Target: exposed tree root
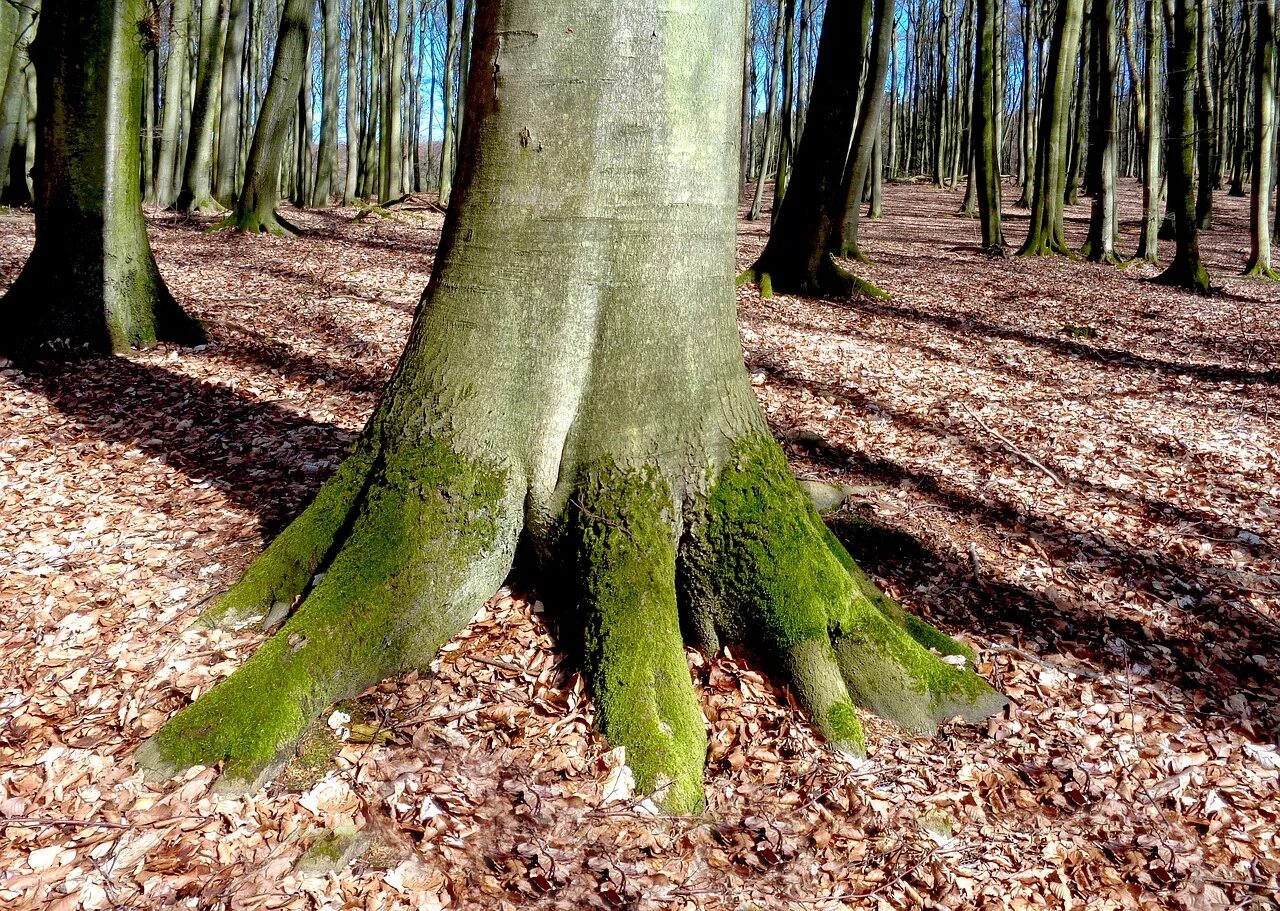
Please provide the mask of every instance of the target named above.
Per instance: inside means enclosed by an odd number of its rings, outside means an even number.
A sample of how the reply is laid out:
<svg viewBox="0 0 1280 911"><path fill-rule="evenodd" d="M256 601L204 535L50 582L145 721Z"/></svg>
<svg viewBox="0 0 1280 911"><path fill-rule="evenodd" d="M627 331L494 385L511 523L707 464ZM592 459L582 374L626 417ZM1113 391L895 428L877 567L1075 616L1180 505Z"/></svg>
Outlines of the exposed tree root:
<svg viewBox="0 0 1280 911"><path fill-rule="evenodd" d="M704 806L702 785L707 739L683 650L685 640L710 651L727 642L742 643L789 686L831 746L856 758L867 752L854 704L864 705L916 734L930 734L949 716L979 721L1007 702L972 670L972 651L907 612L877 589L823 523L773 439L763 432L736 442L723 465L692 488L703 492L682 505L658 467L619 467L606 456L578 468L561 515L531 549L565 616L564 635L576 644L590 681L600 730L612 744L624 746L638 785L671 812L694 813ZM526 491L504 470L460 455L444 441L433 438L418 449L386 451L368 441L347 460L309 508L278 538L210 613L210 619L230 619L302 598L291 618L239 670L178 714L138 750L139 763L154 773L168 774L190 765L223 763L223 790L255 787L282 768L298 739L325 707L406 668L423 668L503 581L513 559Z"/></svg>
<svg viewBox="0 0 1280 911"><path fill-rule="evenodd" d="M1241 274L1242 277L1253 277L1276 281L1280 281L1280 272L1262 264L1258 259L1251 259L1246 265Z"/></svg>
<svg viewBox="0 0 1280 911"><path fill-rule="evenodd" d="M1152 283L1182 288L1202 296L1209 296L1213 294L1209 275L1202 262L1198 260L1192 261L1177 258L1161 273L1149 279Z"/></svg>
<svg viewBox="0 0 1280 911"><path fill-rule="evenodd" d="M245 211L233 210L231 214L216 226L215 230L233 230L250 234L263 233L281 237L297 236L301 231L277 212L273 210L265 214L255 211Z"/></svg>
<svg viewBox="0 0 1280 911"><path fill-rule="evenodd" d="M739 274L736 281L738 286L758 280L762 297L771 297L775 291L818 297L847 298L857 295L890 300L890 295L870 281L861 278L839 265L830 254L822 257L812 274L796 274L796 270L779 271L763 266L758 262L752 267Z"/></svg>

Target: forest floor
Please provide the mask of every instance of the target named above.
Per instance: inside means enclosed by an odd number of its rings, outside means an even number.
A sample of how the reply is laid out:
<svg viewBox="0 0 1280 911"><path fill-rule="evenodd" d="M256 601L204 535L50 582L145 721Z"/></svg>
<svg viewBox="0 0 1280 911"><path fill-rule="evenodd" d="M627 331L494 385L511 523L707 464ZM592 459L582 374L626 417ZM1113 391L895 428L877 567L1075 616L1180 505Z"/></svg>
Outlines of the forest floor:
<svg viewBox="0 0 1280 911"><path fill-rule="evenodd" d="M831 523L892 595L983 651L981 668L1013 701L1008 712L977 728L950 725L936 741L915 738L867 718L870 761L854 768L826 752L782 693L731 654L690 658L712 734L704 817L663 819L632 798L599 736L580 677L560 659L537 602L504 589L425 674L408 674L360 696L328 720L344 740L318 738L280 780L254 797L216 797L211 769L163 786L142 783L130 753L180 706L238 666L261 635L183 629L306 501L355 438L401 348L438 239L441 217L423 207L357 220L355 209L288 213L307 233L291 241L207 232L208 223L153 213L152 236L161 270L181 302L211 325L211 344L22 372L0 361L0 735L0 906L60 908L754 908L1080 908L1277 909L1280 892L1280 286L1235 278L1248 252L1245 201L1218 195L1217 227L1202 242L1220 295L1204 300L1140 281L1153 267L1117 269L1058 258L989 260L977 252L978 224L953 216L961 194L907 184L887 186L884 219L865 224L866 275L892 299L832 302L739 291L742 336L754 385L799 474L853 486L853 500ZM342 873L300 873L293 863L323 833L355 824L374 839L369 851ZM0 276L11 282L32 243L30 214L0 216ZM748 266L768 226L743 222L738 260ZM1138 195L1124 183L1124 250L1134 249ZM1069 209L1071 238L1083 241L1087 203ZM1005 230L1020 241L1026 215L1009 207Z"/></svg>

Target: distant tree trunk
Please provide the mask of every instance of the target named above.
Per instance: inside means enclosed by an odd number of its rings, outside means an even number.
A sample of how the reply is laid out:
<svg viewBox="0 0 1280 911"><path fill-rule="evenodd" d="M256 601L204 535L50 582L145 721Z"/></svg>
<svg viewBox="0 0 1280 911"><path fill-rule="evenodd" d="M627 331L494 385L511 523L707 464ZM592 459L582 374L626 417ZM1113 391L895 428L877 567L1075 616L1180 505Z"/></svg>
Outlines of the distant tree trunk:
<svg viewBox="0 0 1280 911"><path fill-rule="evenodd" d="M1195 115L1197 22L1195 0L1174 0L1169 41L1169 122L1167 159L1169 176L1169 199L1175 215L1176 257L1154 281L1206 294L1210 292L1210 278L1200 258L1196 218L1194 170L1196 159Z"/></svg>
<svg viewBox="0 0 1280 911"><path fill-rule="evenodd" d="M194 212L217 212L223 209L213 195L213 145L218 112L218 89L221 76L228 12L228 0L201 0L200 39L197 68L196 93L192 111L192 129L183 174L182 187L174 206L181 211Z"/></svg>
<svg viewBox="0 0 1280 911"><path fill-rule="evenodd" d="M1160 7L1164 0L1148 0L1146 14L1146 52L1145 75L1148 108L1146 142L1144 148L1143 187L1143 216L1137 258L1153 264L1159 260L1158 244L1161 218L1160 195L1160 142L1162 130L1160 88L1163 84L1163 55L1164 41L1161 33L1164 17Z"/></svg>
<svg viewBox="0 0 1280 911"><path fill-rule="evenodd" d="M1199 231L1211 230L1212 224L1213 192L1215 183L1217 138L1217 129L1214 99L1211 83L1210 49L1212 33L1212 0L1196 0L1198 18L1197 61L1196 65L1197 169L1196 225Z"/></svg>
<svg viewBox="0 0 1280 911"><path fill-rule="evenodd" d="M848 152L857 106L859 76L862 72L872 0L829 5L824 18L805 132L797 149L792 186L781 205L765 249L756 263L739 277L741 281L759 280L762 296L777 290L789 293L847 295L856 289L884 296L882 292L839 267L829 253L839 241Z"/></svg>
<svg viewBox="0 0 1280 911"><path fill-rule="evenodd" d="M1246 195L1244 187L1248 143L1245 139L1248 135L1251 107L1248 102L1250 89L1253 82L1253 69L1256 65L1256 50L1253 46L1253 17L1247 4L1242 11L1241 24L1242 36L1237 58L1234 110L1235 116L1235 133L1232 148L1232 174L1228 195L1241 198ZM1249 59L1251 48L1255 59Z"/></svg>
<svg viewBox="0 0 1280 911"><path fill-rule="evenodd" d="M1003 255L1006 246L1001 224L1001 189L995 108L1004 102L995 93L995 57L997 0L977 0L977 34L974 69L975 85L973 96L974 177L983 248L989 255Z"/></svg>
<svg viewBox="0 0 1280 911"><path fill-rule="evenodd" d="M1075 69L1083 12L1084 0L1060 0L1053 34L1047 72L1041 95L1039 135L1037 140L1035 176L1028 235L1018 255L1071 254L1065 242L1064 205L1068 177L1067 154L1070 101L1075 81Z"/></svg>
<svg viewBox="0 0 1280 911"><path fill-rule="evenodd" d="M189 65L188 58L193 0L172 0L170 23L169 53L166 64L158 162L154 203L161 207L171 206L177 194L178 159L183 106Z"/></svg>
<svg viewBox="0 0 1280 911"><path fill-rule="evenodd" d="M341 49L340 22L340 0L321 0L323 19L323 51L321 105L321 128L316 167L316 179L310 203L316 207L327 206L334 191L337 165L337 149L339 106L339 88Z"/></svg>
<svg viewBox="0 0 1280 911"><path fill-rule="evenodd" d="M1276 57L1275 32L1275 18L1276 0L1255 0L1253 5L1256 18L1254 64L1254 101L1253 170L1250 200L1250 230L1251 252L1245 271L1245 275L1259 275L1274 279L1280 277L1271 267L1271 228L1270 205L1276 147L1275 104Z"/></svg>
<svg viewBox="0 0 1280 911"><path fill-rule="evenodd" d="M31 200L27 182L25 127L28 115L27 69L30 64L28 46L36 32L36 6L24 3L18 6L13 16L13 47L9 55L0 107L0 163L3 168L4 185L0 193L0 205L15 207L29 204Z"/></svg>
<svg viewBox="0 0 1280 911"><path fill-rule="evenodd" d="M218 149L215 172L215 196L220 203L230 206L237 196L237 176L240 163L241 79L249 22L250 0L229 0L230 4L221 71L220 104L218 134Z"/></svg>
<svg viewBox="0 0 1280 911"><path fill-rule="evenodd" d="M938 35L939 65L937 87L938 98L936 126L937 130L934 141L933 181L934 185L940 187L944 185L944 170L946 158L946 141L952 125L948 121L949 103L951 92L951 28L955 10L955 0L939 0L938 9L938 18L939 28Z"/></svg>
<svg viewBox="0 0 1280 911"><path fill-rule="evenodd" d="M788 180L788 171L793 155L794 135L793 135L795 103L794 62L794 33L796 0L784 0L783 33L782 90L779 123L778 157L775 171L774 196L770 219L776 220L781 203L785 196Z"/></svg>
<svg viewBox="0 0 1280 911"><path fill-rule="evenodd" d="M1116 192L1117 170L1115 85L1117 78L1116 65L1115 0L1094 0L1091 18L1092 35L1090 64L1092 69L1092 120L1089 132L1089 155L1090 183L1094 189L1088 238L1082 252L1090 261L1119 264L1114 247L1116 232Z"/></svg>
<svg viewBox="0 0 1280 911"><path fill-rule="evenodd" d="M1018 208L1030 208L1031 201L1034 196L1036 160L1035 147L1036 121L1032 83L1035 74L1034 41L1034 17L1036 5L1032 3L1022 2L1022 13L1023 67L1021 88L1022 108L1021 124L1020 171L1022 191L1015 205Z"/></svg>
<svg viewBox="0 0 1280 911"><path fill-rule="evenodd" d="M194 343L203 336L198 325L183 313L166 288L151 253L142 212L138 169L144 62L143 0L98 0L94 2L51 3L45 11L30 54L37 67L37 79L36 242L24 269L0 303L0 337L8 353L18 356L73 356L89 352L111 352L152 345L161 339Z"/></svg>
<svg viewBox="0 0 1280 911"><path fill-rule="evenodd" d="M1091 38L1091 29L1083 28L1083 24L1089 17L1092 0L1085 0L1084 16L1078 54L1079 65L1075 67L1077 79L1076 88L1072 96L1069 136L1067 146L1067 158L1064 205L1077 205L1083 174L1086 115L1089 95L1089 66ZM1085 190L1091 195L1093 187Z"/></svg>
<svg viewBox="0 0 1280 911"><path fill-rule="evenodd" d="M880 122L889 57L889 45L897 39L893 29L895 17L895 0L872 0L872 34L868 56L866 80L858 111L846 176L841 231L830 252L860 261L867 261L859 246L859 232L862 195L880 131Z"/></svg>
<svg viewBox="0 0 1280 911"><path fill-rule="evenodd" d="M349 205L358 197L359 165L361 140L360 123L360 57L359 52L362 15L361 0L351 0L346 65L346 75L347 85L345 111L346 143L346 157L343 190L343 203Z"/></svg>
<svg viewBox="0 0 1280 911"><path fill-rule="evenodd" d="M459 127L456 121L456 96L458 92L457 72L461 38L462 24L458 2L465 4L469 0L445 0L447 36L444 66L442 147L439 186L439 205L448 206L451 196L456 153L456 135Z"/></svg>
<svg viewBox="0 0 1280 911"><path fill-rule="evenodd" d="M405 61L403 39L407 16L407 3L403 0L395 0L396 22L391 21L392 0L383 4L383 39L388 50L383 59L386 65L383 83L383 116L380 146L380 174L379 201L384 204L399 196L403 190L402 133L402 91Z"/></svg>
<svg viewBox="0 0 1280 911"><path fill-rule="evenodd" d="M873 148L871 170L869 181L870 185L867 218L873 220L882 217L883 211L883 178L884 166L882 149L884 145L883 136L878 136Z"/></svg>
<svg viewBox="0 0 1280 911"><path fill-rule="evenodd" d="M757 220L761 217L764 192L773 151L775 110L775 99L780 87L782 70L782 38L783 28L781 0L779 0L778 15L774 25L773 46L773 63L767 88L766 107L764 118L764 135L761 161L755 189L753 201L748 220Z"/></svg>
<svg viewBox="0 0 1280 911"><path fill-rule="evenodd" d="M1147 123L1147 102L1137 56L1136 37L1136 6L1140 0L1122 0L1124 7L1125 25L1123 35L1125 56L1133 99L1133 107L1137 140L1139 148L1145 148ZM1162 0L1148 0L1148 2L1162 2Z"/></svg>
<svg viewBox="0 0 1280 911"><path fill-rule="evenodd" d="M281 15L271 76L259 113L245 168L244 185L226 225L247 232L261 232L283 235L297 233L295 229L274 211L280 200L280 169L285 156L288 133L293 121L300 85L307 75L306 51L310 34L312 7L311 0L285 0Z"/></svg>

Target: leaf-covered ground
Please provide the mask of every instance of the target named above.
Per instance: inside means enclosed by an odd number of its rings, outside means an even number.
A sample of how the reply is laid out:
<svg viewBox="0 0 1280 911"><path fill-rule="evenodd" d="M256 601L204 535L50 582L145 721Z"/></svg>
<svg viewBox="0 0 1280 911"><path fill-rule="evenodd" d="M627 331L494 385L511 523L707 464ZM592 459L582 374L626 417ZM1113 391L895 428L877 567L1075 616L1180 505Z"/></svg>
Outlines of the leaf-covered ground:
<svg viewBox="0 0 1280 911"><path fill-rule="evenodd" d="M355 210L289 213L308 233L292 241L206 233L207 224L155 214L151 230L161 269L180 300L212 325L212 343L198 350L164 349L44 371L0 367L0 907L59 908L877 908L1275 908L1280 877L1280 649L1280 286L1232 278L1248 252L1244 201L1218 196L1217 228L1203 243L1222 294L1206 301L1139 281L1154 269L980 256L976 223L953 216L959 195L906 184L887 188L885 219L865 225L866 275L892 293L891 301L827 302L740 292L742 336L754 385L798 472L855 489L834 527L882 584L911 608L983 650L982 670L1014 700L1010 711L978 729L950 727L935 741L916 739L869 719L870 761L854 769L824 751L782 693L731 654L690 659L711 731L707 813L699 819L663 819L631 796L615 756L594 736L582 679L558 655L537 603L504 590L426 674L391 680L341 708L280 781L253 798L216 798L209 769L162 787L142 783L129 756L172 712L235 668L261 636L184 629L331 472L367 415L401 347L439 235L440 217L422 205L390 218L355 218ZM294 862L321 837L357 825L371 842L363 857L339 874L298 872ZM32 242L29 214L0 218L0 274L10 282ZM739 254L745 267L764 240L764 225L743 223ZM1126 182L1124 249L1134 248L1135 191ZM1071 236L1083 240L1084 205L1069 210ZM1010 209L1007 233L1019 240L1026 218Z"/></svg>

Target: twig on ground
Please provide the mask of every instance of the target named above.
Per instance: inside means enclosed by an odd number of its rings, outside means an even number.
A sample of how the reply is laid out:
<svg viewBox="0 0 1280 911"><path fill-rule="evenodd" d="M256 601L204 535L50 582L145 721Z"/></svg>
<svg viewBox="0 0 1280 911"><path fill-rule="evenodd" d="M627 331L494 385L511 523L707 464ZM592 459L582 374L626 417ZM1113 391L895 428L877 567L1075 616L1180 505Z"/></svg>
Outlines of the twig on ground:
<svg viewBox="0 0 1280 911"><path fill-rule="evenodd" d="M965 404L961 402L961 407L985 430L1000 441L1011 451L1044 473L1054 481L1061 486L1066 486L1065 482L1058 474L1041 462L1021 449L1009 439L989 425L971 409Z"/></svg>

